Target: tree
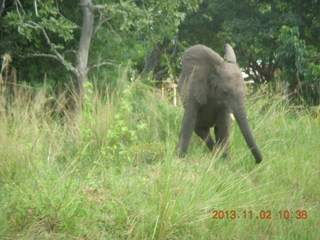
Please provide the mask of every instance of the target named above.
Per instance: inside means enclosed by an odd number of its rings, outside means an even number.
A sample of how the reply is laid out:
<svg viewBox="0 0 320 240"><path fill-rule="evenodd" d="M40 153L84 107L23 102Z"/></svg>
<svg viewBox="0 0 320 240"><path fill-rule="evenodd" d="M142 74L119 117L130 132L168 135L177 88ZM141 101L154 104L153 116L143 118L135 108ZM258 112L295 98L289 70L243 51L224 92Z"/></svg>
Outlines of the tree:
<svg viewBox="0 0 320 240"><path fill-rule="evenodd" d="M166 0L162 1L153 0L141 1L141 6L147 10L148 14L147 18L148 24L146 25L141 33L143 38L146 42L146 47L148 50L144 60L144 66L142 72L142 76L147 76L149 73L154 72L160 60L163 53L165 52L172 41L174 46L175 44L174 40L178 33L179 27L182 22L187 14L193 12L197 10L202 0L188 0L178 1ZM175 47L173 47L173 51L176 51Z"/></svg>
<svg viewBox="0 0 320 240"><path fill-rule="evenodd" d="M169 0L159 2L155 0L139 1L123 1L111 0L94 3L93 0L73 0L60 2L53 0L40 1L36 0L25 2L16 0L5 13L1 12L4 21L2 25L6 31L10 31L13 38L6 37L8 44L4 49L9 50L14 57L33 58L45 58L60 62L62 67L74 76L75 95L81 98L83 91L83 85L87 80L88 72L92 69L106 65L115 65L103 58L100 62L94 62L90 56L99 54L101 47L108 44L106 36L110 37L110 33L120 37L122 42L134 42L140 45L144 45L143 49L153 49L147 55L143 73L146 74L154 69L163 53L175 35L182 20L183 20L186 12L197 10L200 0L173 1ZM121 51L126 52L131 47L129 46ZM108 49L112 56L113 49ZM94 54L90 51L94 49Z"/></svg>
<svg viewBox="0 0 320 240"><path fill-rule="evenodd" d="M291 98L301 94L305 101L309 104L320 104L320 65L319 67L320 58L314 47L307 46L305 40L301 39L299 29L295 27L282 26L278 38L279 46L276 52L276 61L283 71L282 75L289 84L291 94Z"/></svg>
<svg viewBox="0 0 320 240"><path fill-rule="evenodd" d="M200 20L197 15L192 16L198 20L190 19L191 24L198 24L192 28L197 29L195 34L203 39L208 44L217 49L223 49L223 45L227 42L232 43L237 54L240 65L245 67L246 73L256 82L262 82L269 81L272 77L275 68L274 63L274 55L273 53L275 48L274 44L276 39L274 39L275 32L277 28L276 23L272 19L271 13L264 9L263 4L253 1L235 1L231 0L221 1L205 1L201 7L201 14ZM184 25L181 33L183 38L190 35L188 25Z"/></svg>
<svg viewBox="0 0 320 240"><path fill-rule="evenodd" d="M39 57L51 58L59 62L69 71L74 75L74 85L75 89L74 94L78 102L82 98L83 92L83 85L87 80L87 72L98 65L88 66L88 58L95 25L94 26L95 12L105 7L101 5L94 5L92 0L80 0L79 4L82 10L82 24L80 28L80 32L78 48L75 55L75 61L74 63L69 59L65 57L66 50L64 44L58 43L62 41L64 42L73 41L74 38L73 33L77 25L65 17L59 12L59 8L53 0L48 0L44 2L39 2L34 0L33 10L30 4L22 5L18 0L14 3L16 10L9 12L5 18L8 24L18 28L18 32L26 38L33 46L33 53L23 53L22 57L28 58ZM47 48L44 53L41 48L41 43L44 39ZM99 64L99 66L110 63L104 62ZM75 102L71 108L76 109ZM77 2L73 1L74 5Z"/></svg>
<svg viewBox="0 0 320 240"><path fill-rule="evenodd" d="M259 0L248 0L244 1L226 0L207 0L198 8L200 9L182 24L180 34L180 39L192 44L199 42L204 43L214 48L221 49L225 42L230 42L235 47L240 65L244 67L245 72L257 83L269 82L273 80L275 71L279 65L276 59L276 52L279 46L278 36L281 34L281 27L284 25L293 27L296 26L304 35L310 39L310 43L319 45L319 30L315 31L315 24L319 14L319 8L316 7L315 1L289 1L275 0L271 1Z"/></svg>

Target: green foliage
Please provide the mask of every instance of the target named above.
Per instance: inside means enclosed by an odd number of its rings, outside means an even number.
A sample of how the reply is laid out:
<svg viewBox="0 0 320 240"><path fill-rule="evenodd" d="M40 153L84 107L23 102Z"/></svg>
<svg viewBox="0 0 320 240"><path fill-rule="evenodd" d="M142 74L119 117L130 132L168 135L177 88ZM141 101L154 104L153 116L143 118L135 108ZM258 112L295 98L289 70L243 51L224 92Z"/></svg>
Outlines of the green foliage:
<svg viewBox="0 0 320 240"><path fill-rule="evenodd" d="M242 1L229 0L225 1L217 0L203 2L196 13L190 15L180 27L179 38L186 47L199 43L205 44L223 54L222 50L226 42L231 43L235 50L240 67L250 76L248 77L258 83L269 83L269 85L278 84L274 81L289 82L290 86L288 93L293 103L312 105L319 104L320 89L319 70L320 29L317 23L320 10L316 1L259 1L254 0Z"/></svg>
<svg viewBox="0 0 320 240"><path fill-rule="evenodd" d="M38 89L33 98L20 94L5 112L5 99L0 98L1 121L0 137L0 239L170 239L264 239L267 232L270 239L316 239L319 235L318 185L319 181L319 157L320 115L310 114L308 109L290 109L280 97L266 95L261 91L247 100L249 120L265 159L260 165L256 165L236 123L232 126L231 160L223 161L214 154L208 153L203 143L194 135L188 157L181 159L177 157L175 152L182 115L181 106L175 107L162 100L158 91L138 82L132 82L129 87L119 86L116 92L96 90L89 82L86 86L86 95L81 124L86 123L89 134L82 130L78 132L52 117L52 109L44 108L49 99L44 89ZM211 219L214 211L235 211L240 214L244 211L252 211L255 216L259 216L260 211L272 211L272 219ZM300 210L307 211L308 219L280 219L278 212L287 210L294 212ZM115 145L117 152L107 148ZM79 154L81 150L86 154Z"/></svg>
<svg viewBox="0 0 320 240"><path fill-rule="evenodd" d="M278 37L279 44L279 48L277 50L277 61L280 67L289 72L293 75L297 73L302 75L306 74L307 60L308 54L306 45L304 40L300 40L300 35L298 27L291 28L287 26L281 26L280 33Z"/></svg>
<svg viewBox="0 0 320 240"><path fill-rule="evenodd" d="M154 144L147 141L137 143L138 138L145 134L147 125L145 121L136 116L136 112L139 111L136 106L137 102L143 95L137 87L140 83L132 83L128 86L122 86L118 84L118 89L111 95L113 107L111 107L110 102L105 104L110 108L107 109L105 122L98 120L101 109L106 107L96 100L101 97L93 93L93 85L89 82L85 84L85 92L79 128L80 129L79 136L80 138L79 145L76 149L79 159L86 161L92 162L90 157L93 153L103 159L104 163L108 165L117 164L121 165L133 164L137 157L143 155L149 158L148 161L152 159L158 154L159 150L154 148ZM103 126L104 130L99 129L101 123ZM144 149L147 145L150 149ZM111 97L107 95L107 100ZM153 152L149 151L156 150Z"/></svg>
<svg viewBox="0 0 320 240"><path fill-rule="evenodd" d="M312 1L295 1L291 2L285 1L237 1L231 0L223 1L217 0L211 1L204 1L197 13L193 14L182 24L180 34L180 40L186 41L190 45L197 43L203 43L217 50L222 49L226 42L230 42L235 48L237 59L240 65L244 70L255 82L272 82L274 78L274 73L279 66L298 64L301 71L305 74L310 74L303 69L310 60L305 56L312 49L314 55L319 49L319 28L314 25L318 18L319 8L316 2ZM282 26L286 26L295 31L287 34ZM285 58L280 59L280 55L284 56L285 54L289 55ZM291 52L287 52L289 47ZM295 40L296 37L300 38Z"/></svg>
<svg viewBox="0 0 320 240"><path fill-rule="evenodd" d="M66 42L73 39L73 33L76 27L76 25L59 14L55 1L51 0L47 0L47 1L39 3L39 16L34 16L33 9L27 7L25 10L22 5L18 6L17 11L12 11L8 12L4 19L8 25L17 28L19 33L25 37L31 44L37 44L33 47L36 49L42 47L39 45L45 37L43 35L43 31L48 32L45 34L55 34L59 38ZM57 44L53 43L50 47L56 50L65 48L63 44Z"/></svg>
<svg viewBox="0 0 320 240"><path fill-rule="evenodd" d="M99 4L100 9L95 11L95 26L89 58L89 66L106 61L116 64L122 64L126 65L129 61L141 72L145 58L154 47L165 39L172 39L177 34L180 25L187 13L195 11L202 0L167 1L117 1L111 0L109 1L93 1L93 4ZM6 51L18 56L49 54L63 56L64 60L59 60L62 65L58 65L55 69L51 69L53 59L49 60L34 59L30 60L30 67L22 58L15 61L18 71L22 71L26 81L41 81L45 71L51 79L64 82L69 80L68 72L76 64L76 49L79 43L79 34L82 23L82 12L77 0L63 1L46 0L48 1L15 3L13 8L8 8L4 15L1 32L11 32L10 36L6 36ZM102 75L107 72L109 77L108 82L114 82L117 78L117 69L104 67L98 70L103 70ZM0 52L4 51L0 45ZM99 75L100 71L93 72ZM33 69L36 64L38 69Z"/></svg>
<svg viewBox="0 0 320 240"><path fill-rule="evenodd" d="M151 38L152 43L158 43L163 42L164 39L169 38L169 39L176 35L181 22L183 21L187 12L191 12L197 9L198 4L202 1L196 0L198 1L161 1L151 0L143 4L148 14L147 20L148 19L149 24L144 26L148 29L144 30L146 38Z"/></svg>
<svg viewBox="0 0 320 240"><path fill-rule="evenodd" d="M81 131L82 142L85 144L85 143L90 142L93 136L92 129L91 129L94 124L94 120L92 115L94 110L93 97L93 86L91 82L87 81L84 85L84 86L83 109L81 113L82 117L81 119L81 123L79 127Z"/></svg>
<svg viewBox="0 0 320 240"><path fill-rule="evenodd" d="M122 91L119 95L119 101L118 110L114 114L114 119L113 123L109 126L108 131L106 135L106 144L101 147L101 154L105 156L107 160L112 162L117 161L132 161L132 156L130 152L130 146L135 144L138 139L137 131L143 130L147 125L142 121L139 122L134 126L130 124L130 121L128 121L128 117L132 116L133 110L132 104L134 100L132 93L132 89L128 88Z"/></svg>
<svg viewBox="0 0 320 240"><path fill-rule="evenodd" d="M9 53L14 56L14 60L12 64L18 71L19 81L34 82L43 82L44 75L54 80L55 83L59 82L64 82L68 79L67 74L75 55L69 54L73 51L66 53L76 45L73 35L77 34L77 26L78 22L74 22L65 17L61 12L61 8L63 8L64 3L51 0L45 1L17 1L11 4L4 2L8 6L5 10L0 22L1 36L5 44L0 44L0 54ZM51 58L35 58L30 55L45 54L50 54L54 55L58 52L65 56L64 66L56 63L58 62ZM82 12L72 10L72 17L80 14ZM68 1L76 6L77 1ZM36 7L33 3L37 2ZM52 68L53 64L56 67Z"/></svg>
<svg viewBox="0 0 320 240"><path fill-rule="evenodd" d="M276 50L277 54L276 59L279 65L283 70L282 76L291 84L291 88L301 92L301 95L305 103L311 105L319 104L320 102L319 98L320 90L320 69L319 65L309 60L317 57L317 51L313 48L306 45L305 41L301 39L299 29L296 27L291 28L287 26L282 26L280 33L278 37L279 44L279 48Z"/></svg>
<svg viewBox="0 0 320 240"><path fill-rule="evenodd" d="M277 27L278 23L273 20L274 13L266 11L259 11L258 9L261 4L257 1L234 1L230 0L224 1L214 0L216 1L204 1L196 14L191 15L189 19L181 26L180 39L187 42L189 44L202 43L218 51L221 55L225 54L221 51L227 41L235 47L237 56L237 60L247 73L260 71L258 60L264 65L273 63L274 37L277 33ZM252 79L259 82L269 81L269 76L261 71L256 75L262 78Z"/></svg>
<svg viewBox="0 0 320 240"><path fill-rule="evenodd" d="M145 1L122 1L109 3L105 9L106 16L114 16L114 25L120 32L136 30L136 37L145 41L145 43L153 45L163 41L166 38L171 38L177 34L179 26L184 19L187 12L192 12L197 9L202 0L194 0L172 1L166 0L164 1L149 0Z"/></svg>
<svg viewBox="0 0 320 240"><path fill-rule="evenodd" d="M193 44L202 43L216 49L222 54L223 44L230 41L235 48L238 57L238 61L247 73L257 82L273 82L274 74L279 65L289 70L289 62L299 68L298 72L305 77L304 81L317 82L318 62L316 54L319 50L320 29L318 23L320 11L315 0L291 2L281 0L269 2L256 0L240 1L229 0L225 1L218 0L210 1L193 0L175 1L116 1L109 1L95 1L95 3L106 7L96 12L96 33L92 42L92 47L89 61L90 65L108 60L116 64L126 64L129 60L138 72L142 70L145 58L157 45L167 39L171 40L167 55L161 59L159 68L170 69L172 75L178 75L179 69L179 54L174 55L172 59L169 50L179 41L181 42L179 51ZM4 39L0 45L0 52L8 52L15 56L24 55L30 53L50 53L59 52L65 57L64 66L52 69L52 60L39 60L33 59L27 62L20 59L15 59L14 63L27 81L41 81L46 71L51 79L66 81L68 78L66 73L75 63L75 57L74 50L78 43L80 26L82 21L81 9L75 0L58 2L51 0L39 2L36 9L33 2L23 2L5 10L1 20L1 35ZM114 82L117 78L117 69L104 67L93 73L100 79L106 80L103 76L108 75L107 82ZM295 48L295 53L285 57L285 50ZM287 34L282 26L286 26L295 31ZM45 32L51 40L49 46L46 37ZM297 36L300 40L295 40L293 35Z"/></svg>

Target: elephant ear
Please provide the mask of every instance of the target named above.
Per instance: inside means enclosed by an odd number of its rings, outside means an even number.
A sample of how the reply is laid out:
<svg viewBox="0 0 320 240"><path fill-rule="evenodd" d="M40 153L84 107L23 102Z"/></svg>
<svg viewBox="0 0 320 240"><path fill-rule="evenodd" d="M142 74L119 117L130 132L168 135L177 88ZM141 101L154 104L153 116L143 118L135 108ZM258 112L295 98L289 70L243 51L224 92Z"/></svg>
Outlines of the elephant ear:
<svg viewBox="0 0 320 240"><path fill-rule="evenodd" d="M223 64L223 58L211 49L203 45L197 45L190 48L183 54L182 61L182 75L183 77L181 83L186 86L180 86L186 91L186 95L188 96L192 95L201 106L207 103L209 84L208 80L211 73L215 71L216 67Z"/></svg>
<svg viewBox="0 0 320 240"><path fill-rule="evenodd" d="M203 105L207 103L208 87L208 71L205 67L201 66L195 66L194 71L191 75L192 81L191 87L192 87L191 91L193 91L193 94L195 98L200 105Z"/></svg>
<svg viewBox="0 0 320 240"><path fill-rule="evenodd" d="M227 43L225 46L225 58L228 62L233 63L237 63L236 58L235 52L234 51L230 44Z"/></svg>

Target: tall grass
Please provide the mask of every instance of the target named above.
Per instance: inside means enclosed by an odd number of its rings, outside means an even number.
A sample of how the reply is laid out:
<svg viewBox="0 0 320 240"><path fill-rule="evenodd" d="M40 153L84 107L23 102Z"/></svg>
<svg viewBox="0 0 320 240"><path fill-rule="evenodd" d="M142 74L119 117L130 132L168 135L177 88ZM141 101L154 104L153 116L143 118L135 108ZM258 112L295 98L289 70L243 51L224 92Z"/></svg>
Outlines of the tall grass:
<svg viewBox="0 0 320 240"><path fill-rule="evenodd" d="M19 93L10 105L2 98L0 108L0 239L316 239L320 236L319 223L319 201L320 119L309 113L307 109L298 111L290 108L280 99L257 94L249 99L247 103L250 123L265 160L257 166L236 124L232 127L231 160L219 159L219 153L210 153L199 139L194 135L186 158L178 158L175 151L182 115L182 109L162 100L158 91L138 82L124 85L126 78L122 76L118 90L96 91L91 85L87 85L87 93L82 115L75 125L53 114L58 110L47 106L52 99L47 93L45 88L39 89L31 98ZM278 211L306 211L307 219L280 219ZM213 219L213 211L237 211L239 219ZM260 214L270 210L272 219L261 219ZM64 100L60 98L55 100L60 111ZM244 210L248 216L244 218Z"/></svg>

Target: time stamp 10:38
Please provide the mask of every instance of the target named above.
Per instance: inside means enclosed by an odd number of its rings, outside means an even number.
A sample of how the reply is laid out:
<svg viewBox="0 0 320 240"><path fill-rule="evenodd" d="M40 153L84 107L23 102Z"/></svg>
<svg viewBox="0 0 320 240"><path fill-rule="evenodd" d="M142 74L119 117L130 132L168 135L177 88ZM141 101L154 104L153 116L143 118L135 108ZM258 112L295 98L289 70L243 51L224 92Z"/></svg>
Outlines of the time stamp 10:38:
<svg viewBox="0 0 320 240"><path fill-rule="evenodd" d="M308 218L308 214L306 210L299 210L293 211L285 210L281 210L277 212L273 212L270 210L263 210L252 212L254 211L238 211L232 210L228 211L216 210L212 212L213 214L212 219L306 219Z"/></svg>

